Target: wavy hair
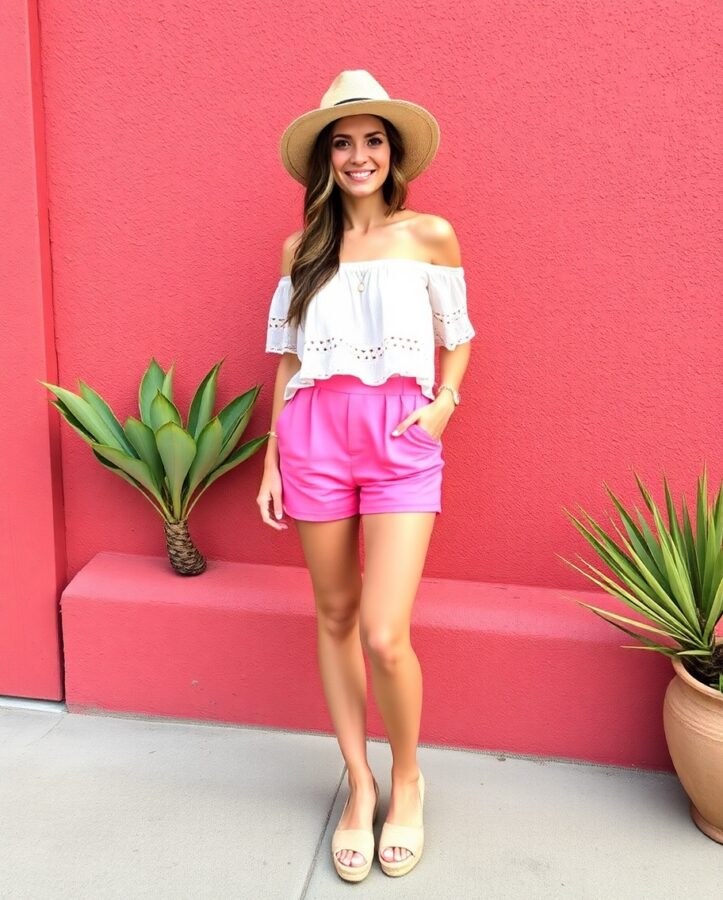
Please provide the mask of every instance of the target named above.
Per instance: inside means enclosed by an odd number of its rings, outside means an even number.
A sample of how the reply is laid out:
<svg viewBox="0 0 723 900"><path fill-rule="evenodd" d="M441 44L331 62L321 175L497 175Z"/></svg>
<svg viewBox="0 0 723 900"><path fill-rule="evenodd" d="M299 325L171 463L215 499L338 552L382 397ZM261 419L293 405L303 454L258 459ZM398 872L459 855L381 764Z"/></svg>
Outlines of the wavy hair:
<svg viewBox="0 0 723 900"><path fill-rule="evenodd" d="M344 227L341 191L333 176L331 161L332 132L335 120L320 130L311 153L304 203L304 228L291 265L292 295L287 316L288 323L295 326L301 323L312 297L337 272ZM401 168L405 152L401 135L394 125L383 117L379 117L383 123L390 146L390 169L381 190L387 207L385 217L404 209L409 184Z"/></svg>

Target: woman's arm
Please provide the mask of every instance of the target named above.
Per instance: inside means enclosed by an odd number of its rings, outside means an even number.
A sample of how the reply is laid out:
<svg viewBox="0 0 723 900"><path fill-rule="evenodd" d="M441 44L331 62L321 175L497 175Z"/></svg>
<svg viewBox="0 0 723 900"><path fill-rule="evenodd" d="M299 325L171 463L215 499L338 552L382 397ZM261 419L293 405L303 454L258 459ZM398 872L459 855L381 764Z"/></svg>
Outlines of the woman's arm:
<svg viewBox="0 0 723 900"><path fill-rule="evenodd" d="M283 397L286 385L301 366L301 362L296 354L288 352L282 355L278 365L276 374L272 407L270 431L275 431L275 424L284 406L284 401ZM272 434L268 439L264 465L277 467L279 459L277 440Z"/></svg>
<svg viewBox="0 0 723 900"><path fill-rule="evenodd" d="M468 367L471 353L471 342L469 341L450 350L443 346L439 352L440 385L445 384L459 392L465 374ZM434 217L433 240L434 263L445 266L458 267L462 265L460 246L453 227L447 220L441 217ZM438 393L433 405L441 411L442 421L436 420L433 424L433 430L436 434L439 427L444 428L455 407L452 395L449 391L444 390Z"/></svg>
<svg viewBox="0 0 723 900"><path fill-rule="evenodd" d="M277 368L272 407L270 431L275 431L275 424L284 406L284 401L283 397L286 385L301 366L301 361L295 353L289 352L283 352ZM289 275L294 256L302 231L297 231L287 237L282 246L281 270L280 275L283 277ZM265 467L270 466L277 467L279 459L277 441L274 436L270 436L267 445L265 460Z"/></svg>

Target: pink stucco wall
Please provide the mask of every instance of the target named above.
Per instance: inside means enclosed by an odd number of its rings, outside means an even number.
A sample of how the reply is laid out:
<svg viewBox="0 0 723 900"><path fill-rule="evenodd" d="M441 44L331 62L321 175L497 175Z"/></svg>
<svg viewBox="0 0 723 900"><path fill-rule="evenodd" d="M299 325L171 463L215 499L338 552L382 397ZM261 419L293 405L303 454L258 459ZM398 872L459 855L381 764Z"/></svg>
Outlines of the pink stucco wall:
<svg viewBox="0 0 723 900"><path fill-rule="evenodd" d="M580 502L595 515L608 508L603 479L625 499L639 500L631 470L635 469L659 497L663 470L676 492L691 492L705 460L714 485L721 476L723 391L720 358L723 332L720 298L720 112L714 87L720 60L715 35L715 4L695 2L655 5L615 2L601 4L461 2L453 6L371 2L364 7L362 25L337 3L239 4L221 1L149 4L89 4L80 0L39 0L56 338L61 384L74 389L79 376L100 392L123 420L133 413L138 382L152 354L166 369L175 360L177 397L184 412L201 375L224 355L219 404L261 381L263 389L249 435L267 429L276 358L264 354L265 316L278 275L281 241L301 224L301 189L282 169L276 147L287 121L317 104L331 79L343 68L368 68L390 91L429 107L441 121L442 141L436 162L411 186L409 207L446 216L457 229L467 275L470 315L478 331L460 405L445 434L444 512L437 523L425 574L536 585L581 586L584 581L557 559L584 546L561 511ZM163 554L163 530L145 500L99 465L86 445L65 425L61 434L69 578L100 549ZM261 524L255 501L263 462L260 454L217 483L193 511L191 531L205 554L220 559L301 564L302 554L294 529L280 534Z"/></svg>
<svg viewBox="0 0 723 900"><path fill-rule="evenodd" d="M62 502L62 477L60 451L61 425L37 380L56 381L58 374L54 335L38 22L35 5L24 0L8 0L0 5L0 167L0 394L4 403L0 423L0 464L3 472L0 493L0 694L42 697L56 700L62 698L64 678L58 600L66 581L65 538Z"/></svg>

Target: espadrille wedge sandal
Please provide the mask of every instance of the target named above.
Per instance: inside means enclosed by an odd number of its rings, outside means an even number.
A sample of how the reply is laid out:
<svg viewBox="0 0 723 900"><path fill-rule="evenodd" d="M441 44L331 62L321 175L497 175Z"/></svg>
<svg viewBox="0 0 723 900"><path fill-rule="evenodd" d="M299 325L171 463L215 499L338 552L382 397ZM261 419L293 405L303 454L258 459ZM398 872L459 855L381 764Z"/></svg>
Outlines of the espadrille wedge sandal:
<svg viewBox="0 0 723 900"><path fill-rule="evenodd" d="M401 876L407 874L420 860L424 844L424 827L409 826L385 822L380 835L378 857L382 870L389 876ZM411 854L402 860L394 862L382 858L382 851L387 847L405 847ZM421 807L423 812L425 784L423 776L420 770L418 785Z"/></svg>
<svg viewBox="0 0 723 900"><path fill-rule="evenodd" d="M362 881L369 873L374 855L374 835L372 829L341 829L337 827L332 836L331 847L333 863L337 872L342 879L352 882ZM363 855L366 863L360 865L345 865L338 859L336 854L343 849L348 849ZM375 778L374 782L376 797L372 822L373 827L377 817L380 799L379 787ZM343 820L351 795L348 795L339 820Z"/></svg>

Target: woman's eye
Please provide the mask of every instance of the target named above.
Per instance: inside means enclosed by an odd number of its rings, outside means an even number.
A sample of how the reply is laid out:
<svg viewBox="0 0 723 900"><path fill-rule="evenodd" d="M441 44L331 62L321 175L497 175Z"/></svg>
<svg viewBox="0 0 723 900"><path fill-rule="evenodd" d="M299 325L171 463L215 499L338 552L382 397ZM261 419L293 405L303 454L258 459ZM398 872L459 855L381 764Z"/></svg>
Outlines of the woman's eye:
<svg viewBox="0 0 723 900"><path fill-rule="evenodd" d="M349 143L343 139L338 141L333 144L334 148L341 148L344 144ZM372 142L382 143L382 139L378 137L370 138L371 143Z"/></svg>

